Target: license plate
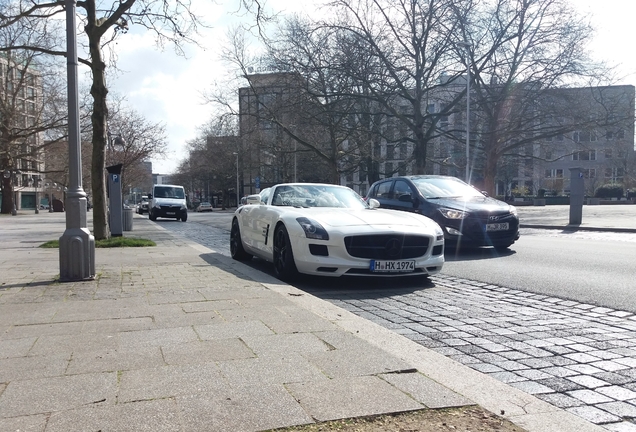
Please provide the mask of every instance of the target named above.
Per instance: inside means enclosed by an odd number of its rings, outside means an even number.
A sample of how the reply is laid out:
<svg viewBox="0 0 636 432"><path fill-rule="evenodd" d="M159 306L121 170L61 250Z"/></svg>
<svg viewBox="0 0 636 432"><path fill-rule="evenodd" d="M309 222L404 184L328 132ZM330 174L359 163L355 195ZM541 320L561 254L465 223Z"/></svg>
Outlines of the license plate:
<svg viewBox="0 0 636 432"><path fill-rule="evenodd" d="M174 215L177 213L173 212L166 212L167 215Z"/></svg>
<svg viewBox="0 0 636 432"><path fill-rule="evenodd" d="M486 227L486 231L499 231L508 230L509 228L509 223L505 222L507 223L499 223L487 224Z"/></svg>
<svg viewBox="0 0 636 432"><path fill-rule="evenodd" d="M373 272L411 272L415 271L415 261L412 260L408 261L377 260L372 260L370 264L370 270Z"/></svg>

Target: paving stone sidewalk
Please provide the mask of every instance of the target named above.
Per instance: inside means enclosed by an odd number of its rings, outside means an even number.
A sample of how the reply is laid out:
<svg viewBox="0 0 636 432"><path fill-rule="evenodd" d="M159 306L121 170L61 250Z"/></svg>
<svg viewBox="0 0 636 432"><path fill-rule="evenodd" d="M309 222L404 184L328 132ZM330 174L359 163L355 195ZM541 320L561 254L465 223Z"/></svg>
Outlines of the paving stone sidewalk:
<svg viewBox="0 0 636 432"><path fill-rule="evenodd" d="M0 283L0 430L67 431L106 430L254 431L342 418L412 410L479 404L506 417L531 431L598 431L596 426L483 374L477 372L394 333L202 247L160 229L146 219L134 218L134 231L126 234L156 240L157 248L96 249L97 276L94 281L58 284L59 260L57 249L40 249L38 245L59 236L64 230L63 215L46 214L1 218Z"/></svg>

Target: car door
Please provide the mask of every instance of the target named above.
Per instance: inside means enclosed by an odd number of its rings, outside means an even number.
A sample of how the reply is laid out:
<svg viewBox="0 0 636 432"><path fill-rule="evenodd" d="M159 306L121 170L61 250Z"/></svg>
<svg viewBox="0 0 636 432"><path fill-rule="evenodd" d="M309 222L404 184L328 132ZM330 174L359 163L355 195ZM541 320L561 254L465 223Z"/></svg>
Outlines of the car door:
<svg viewBox="0 0 636 432"><path fill-rule="evenodd" d="M252 239L254 247L258 249L262 257L270 259L273 252L272 244L273 232L281 210L276 204L276 200L281 191L285 190L288 186L277 186L272 188L265 194L261 194L262 204L257 206L258 210L253 213L254 217L252 221Z"/></svg>
<svg viewBox="0 0 636 432"><path fill-rule="evenodd" d="M392 208L391 195L391 190L393 182L392 178L377 184L375 188L370 193L369 197L377 200L380 204L380 208Z"/></svg>
<svg viewBox="0 0 636 432"><path fill-rule="evenodd" d="M396 179L394 182L390 197L390 208L403 211L414 212L416 209L418 201L418 191L411 183L403 179Z"/></svg>

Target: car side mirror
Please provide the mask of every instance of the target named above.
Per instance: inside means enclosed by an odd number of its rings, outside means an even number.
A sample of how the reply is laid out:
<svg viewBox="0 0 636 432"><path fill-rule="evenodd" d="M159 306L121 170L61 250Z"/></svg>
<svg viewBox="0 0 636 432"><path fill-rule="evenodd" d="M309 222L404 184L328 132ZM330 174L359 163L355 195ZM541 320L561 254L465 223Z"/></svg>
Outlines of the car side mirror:
<svg viewBox="0 0 636 432"><path fill-rule="evenodd" d="M371 209L378 208L380 207L380 202L377 200L372 198L368 200L368 204Z"/></svg>
<svg viewBox="0 0 636 432"><path fill-rule="evenodd" d="M152 199L153 197L153 195L152 194L148 194L148 199Z"/></svg>

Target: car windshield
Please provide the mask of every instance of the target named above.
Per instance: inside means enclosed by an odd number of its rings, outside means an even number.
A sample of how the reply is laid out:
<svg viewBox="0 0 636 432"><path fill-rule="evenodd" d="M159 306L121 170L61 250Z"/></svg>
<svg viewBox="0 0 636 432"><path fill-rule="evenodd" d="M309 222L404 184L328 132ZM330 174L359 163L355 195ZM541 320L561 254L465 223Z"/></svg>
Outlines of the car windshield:
<svg viewBox="0 0 636 432"><path fill-rule="evenodd" d="M458 179L452 178L414 178L412 180L423 196L428 199L443 198L458 198L483 197L484 195L471 186Z"/></svg>
<svg viewBox="0 0 636 432"><path fill-rule="evenodd" d="M338 208L361 209L368 208L367 203L355 192L351 189L344 187L325 185L299 184L284 185L277 186L274 193L271 205L278 206L311 207L325 207Z"/></svg>
<svg viewBox="0 0 636 432"><path fill-rule="evenodd" d="M155 198L170 198L183 199L185 196L183 188L177 187L162 186L160 187L155 187Z"/></svg>

